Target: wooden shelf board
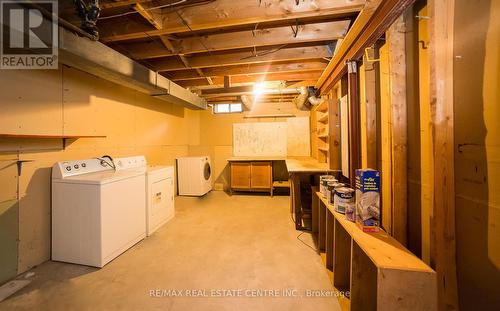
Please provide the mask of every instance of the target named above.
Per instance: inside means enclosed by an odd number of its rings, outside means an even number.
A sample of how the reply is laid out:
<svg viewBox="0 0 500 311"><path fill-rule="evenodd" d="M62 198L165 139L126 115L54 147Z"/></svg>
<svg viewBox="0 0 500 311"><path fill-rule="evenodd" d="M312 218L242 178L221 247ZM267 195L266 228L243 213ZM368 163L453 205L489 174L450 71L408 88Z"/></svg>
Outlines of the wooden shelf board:
<svg viewBox="0 0 500 311"><path fill-rule="evenodd" d="M317 121L321 123L328 123L328 115L329 114L325 113L324 114L318 117Z"/></svg>
<svg viewBox="0 0 500 311"><path fill-rule="evenodd" d="M326 198L323 198L320 192L315 192L318 197L352 238L366 254L375 265L379 268L429 272L434 274L433 270L396 240L381 229L379 233L370 233L364 232L359 228L357 224L345 219L345 215L334 211L334 207L327 202Z"/></svg>
<svg viewBox="0 0 500 311"><path fill-rule="evenodd" d="M319 138L327 138L330 136L327 134L322 134L317 136Z"/></svg>
<svg viewBox="0 0 500 311"><path fill-rule="evenodd" d="M323 101L317 106L316 111L322 112L326 112L328 109L328 103L327 101Z"/></svg>
<svg viewBox="0 0 500 311"><path fill-rule="evenodd" d="M273 187L284 188L290 188L290 181L273 181Z"/></svg>
<svg viewBox="0 0 500 311"><path fill-rule="evenodd" d="M330 150L327 148L320 147L317 149L324 152L328 152Z"/></svg>
<svg viewBox="0 0 500 311"><path fill-rule="evenodd" d="M0 134L0 138L12 138L33 139L70 139L89 138L106 138L106 136L100 135L46 135L26 134Z"/></svg>

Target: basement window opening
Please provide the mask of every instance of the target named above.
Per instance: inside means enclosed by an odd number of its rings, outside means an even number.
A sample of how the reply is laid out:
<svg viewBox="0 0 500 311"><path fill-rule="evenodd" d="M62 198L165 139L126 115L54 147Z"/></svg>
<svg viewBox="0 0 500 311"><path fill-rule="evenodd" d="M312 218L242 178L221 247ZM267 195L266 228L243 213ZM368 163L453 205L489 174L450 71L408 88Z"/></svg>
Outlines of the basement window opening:
<svg viewBox="0 0 500 311"><path fill-rule="evenodd" d="M242 103L221 103L217 104L213 104L213 113L216 114L221 114L236 113L240 113L244 110L243 109Z"/></svg>

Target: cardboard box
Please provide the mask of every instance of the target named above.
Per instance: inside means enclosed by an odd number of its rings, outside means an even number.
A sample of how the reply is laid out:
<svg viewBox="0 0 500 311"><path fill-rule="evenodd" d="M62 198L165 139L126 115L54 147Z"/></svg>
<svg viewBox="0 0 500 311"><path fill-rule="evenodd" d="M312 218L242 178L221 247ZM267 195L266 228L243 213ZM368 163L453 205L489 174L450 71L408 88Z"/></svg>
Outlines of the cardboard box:
<svg viewBox="0 0 500 311"><path fill-rule="evenodd" d="M378 232L380 225L380 217L381 213L380 204L380 174L378 171L371 169L357 169L355 174L356 188L356 222L364 232Z"/></svg>

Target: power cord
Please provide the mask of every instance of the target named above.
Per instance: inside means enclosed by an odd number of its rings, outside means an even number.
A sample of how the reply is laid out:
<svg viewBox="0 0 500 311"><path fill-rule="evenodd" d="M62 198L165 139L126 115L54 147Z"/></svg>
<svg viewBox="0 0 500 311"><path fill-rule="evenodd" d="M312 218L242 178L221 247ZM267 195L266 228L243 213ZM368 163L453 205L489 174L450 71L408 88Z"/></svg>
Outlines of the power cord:
<svg viewBox="0 0 500 311"><path fill-rule="evenodd" d="M299 238L306 232L304 231L300 233L296 238L302 243L311 249L315 252L317 252L317 249L314 247L310 245L301 239Z"/></svg>
<svg viewBox="0 0 500 311"><path fill-rule="evenodd" d="M100 161L105 163L109 166L112 167L116 172L116 167L114 163L114 161L112 157L107 155L105 155L101 157L97 157L96 159L100 160ZM110 159L109 160L109 161L105 159L106 158Z"/></svg>

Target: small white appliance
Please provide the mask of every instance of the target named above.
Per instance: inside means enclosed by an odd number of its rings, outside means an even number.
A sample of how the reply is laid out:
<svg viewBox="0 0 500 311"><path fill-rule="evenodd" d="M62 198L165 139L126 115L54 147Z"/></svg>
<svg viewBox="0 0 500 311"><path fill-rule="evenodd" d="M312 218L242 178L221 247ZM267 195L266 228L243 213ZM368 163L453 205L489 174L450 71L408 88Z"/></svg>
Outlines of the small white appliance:
<svg viewBox="0 0 500 311"><path fill-rule="evenodd" d="M202 196L207 193L212 189L212 179L210 157L206 156L200 157L189 157L177 158L178 194L185 196Z"/></svg>
<svg viewBox="0 0 500 311"><path fill-rule="evenodd" d="M118 171L125 170L142 170L146 172L146 221L146 230L148 237L158 229L174 217L175 213L174 204L174 189L173 182L174 170L173 166L147 166L147 162L144 156L133 156L135 157L118 158L114 160Z"/></svg>
<svg viewBox="0 0 500 311"><path fill-rule="evenodd" d="M104 158L98 159L93 159L59 162L52 167L52 260L86 265L98 267L102 267L141 240L146 236L145 207L146 209L145 172L140 170L116 171L111 167L113 164L111 158Z"/></svg>

